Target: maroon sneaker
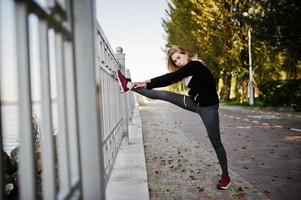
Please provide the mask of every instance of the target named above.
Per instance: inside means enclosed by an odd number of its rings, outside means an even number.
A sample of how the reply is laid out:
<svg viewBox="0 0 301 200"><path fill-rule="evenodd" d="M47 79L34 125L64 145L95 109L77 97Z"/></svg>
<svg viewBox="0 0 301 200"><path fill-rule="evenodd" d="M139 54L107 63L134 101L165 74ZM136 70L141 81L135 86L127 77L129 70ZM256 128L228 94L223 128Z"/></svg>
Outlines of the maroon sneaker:
<svg viewBox="0 0 301 200"><path fill-rule="evenodd" d="M125 92L129 90L133 87L133 85L129 80L131 79L127 79L122 73L121 70L118 69L117 72L117 77L121 92Z"/></svg>
<svg viewBox="0 0 301 200"><path fill-rule="evenodd" d="M229 175L223 174L222 174L221 178L217 184L217 188L220 189L225 190L230 186L231 182Z"/></svg>

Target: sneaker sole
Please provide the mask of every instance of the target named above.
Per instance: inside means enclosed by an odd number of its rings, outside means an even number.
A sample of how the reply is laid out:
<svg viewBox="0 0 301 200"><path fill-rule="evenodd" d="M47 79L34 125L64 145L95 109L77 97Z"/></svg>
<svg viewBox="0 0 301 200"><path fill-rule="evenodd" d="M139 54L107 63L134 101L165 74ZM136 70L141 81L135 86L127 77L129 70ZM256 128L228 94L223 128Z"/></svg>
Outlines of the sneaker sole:
<svg viewBox="0 0 301 200"><path fill-rule="evenodd" d="M231 180L228 185L224 187L218 187L218 189L224 190L228 189L231 184Z"/></svg>

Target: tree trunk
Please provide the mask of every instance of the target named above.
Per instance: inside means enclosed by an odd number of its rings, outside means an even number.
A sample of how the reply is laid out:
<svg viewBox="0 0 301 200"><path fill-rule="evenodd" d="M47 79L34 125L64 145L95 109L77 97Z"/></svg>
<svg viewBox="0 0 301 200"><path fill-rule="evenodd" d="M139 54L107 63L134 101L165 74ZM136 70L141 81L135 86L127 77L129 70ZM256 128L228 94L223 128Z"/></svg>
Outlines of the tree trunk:
<svg viewBox="0 0 301 200"><path fill-rule="evenodd" d="M223 86L221 90L220 97L222 101L228 101L230 99L231 85L231 81L232 75L230 74L225 73L223 76Z"/></svg>

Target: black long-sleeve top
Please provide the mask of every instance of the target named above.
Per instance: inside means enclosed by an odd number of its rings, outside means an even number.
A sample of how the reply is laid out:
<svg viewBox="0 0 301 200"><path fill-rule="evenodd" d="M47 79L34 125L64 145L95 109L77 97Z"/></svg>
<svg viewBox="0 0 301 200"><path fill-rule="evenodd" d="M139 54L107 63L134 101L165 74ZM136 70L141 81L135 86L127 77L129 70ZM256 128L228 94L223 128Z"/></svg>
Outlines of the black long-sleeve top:
<svg viewBox="0 0 301 200"><path fill-rule="evenodd" d="M197 61L190 61L184 66L183 66L174 72L168 73L164 75L153 78L151 82L147 83L147 89L149 89L168 86L182 80L182 79L186 77L192 76L192 77L188 85L190 89L188 94L190 95L199 106L209 106L214 105L219 103L218 96L216 90L216 84L212 74L207 67L202 64L201 62Z"/></svg>

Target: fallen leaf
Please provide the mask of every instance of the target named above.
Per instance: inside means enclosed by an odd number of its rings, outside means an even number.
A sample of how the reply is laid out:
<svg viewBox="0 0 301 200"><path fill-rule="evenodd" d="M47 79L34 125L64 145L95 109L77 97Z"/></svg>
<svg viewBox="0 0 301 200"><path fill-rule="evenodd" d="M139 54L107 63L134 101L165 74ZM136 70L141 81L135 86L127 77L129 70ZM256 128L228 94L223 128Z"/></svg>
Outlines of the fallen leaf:
<svg viewBox="0 0 301 200"><path fill-rule="evenodd" d="M240 186L236 188L236 191L239 192L243 191L243 188Z"/></svg>

